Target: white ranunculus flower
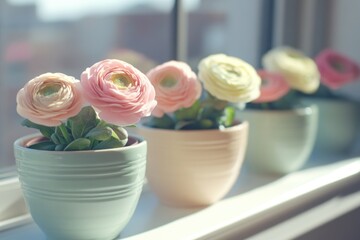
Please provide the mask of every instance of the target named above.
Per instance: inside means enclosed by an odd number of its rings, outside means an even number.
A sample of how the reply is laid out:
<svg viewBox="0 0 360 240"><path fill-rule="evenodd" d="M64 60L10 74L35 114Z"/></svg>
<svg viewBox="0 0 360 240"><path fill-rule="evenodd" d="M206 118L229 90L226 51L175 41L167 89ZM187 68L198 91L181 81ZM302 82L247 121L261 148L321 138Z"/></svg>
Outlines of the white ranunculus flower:
<svg viewBox="0 0 360 240"><path fill-rule="evenodd" d="M229 56L222 54L215 54L207 57L200 61L198 68L199 68L199 78L203 83L206 90L216 98L230 102L249 102L257 98L260 93L259 91L261 80L256 71L250 64L238 58Z"/></svg>
<svg viewBox="0 0 360 240"><path fill-rule="evenodd" d="M320 83L320 74L317 67L316 63L310 58L305 55L301 52L292 48L288 47L279 47L269 51L263 56L262 61L263 66L266 70L279 73L284 76L291 88L298 90L305 93L311 93L315 92L318 88Z"/></svg>

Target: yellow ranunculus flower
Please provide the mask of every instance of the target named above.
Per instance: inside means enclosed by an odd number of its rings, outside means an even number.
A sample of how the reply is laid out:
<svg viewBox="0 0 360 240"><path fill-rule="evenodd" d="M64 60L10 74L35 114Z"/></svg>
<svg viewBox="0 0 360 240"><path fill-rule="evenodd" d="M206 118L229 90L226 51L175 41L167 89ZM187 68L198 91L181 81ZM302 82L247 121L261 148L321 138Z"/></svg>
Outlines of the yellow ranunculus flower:
<svg viewBox="0 0 360 240"><path fill-rule="evenodd" d="M306 93L311 93L315 92L318 88L320 83L320 74L317 67L316 63L310 58L306 56L301 52L292 48L288 47L278 47L267 52L262 59L262 63L265 69L269 70L267 71L277 72L283 75L288 83L292 88L300 91Z"/></svg>
<svg viewBox="0 0 360 240"><path fill-rule="evenodd" d="M250 64L238 58L229 56L222 54L214 54L216 55L211 55L203 59L199 64L199 78L203 83L206 90L216 98L230 102L249 102L257 98L260 93L259 91L261 80L256 71Z"/></svg>

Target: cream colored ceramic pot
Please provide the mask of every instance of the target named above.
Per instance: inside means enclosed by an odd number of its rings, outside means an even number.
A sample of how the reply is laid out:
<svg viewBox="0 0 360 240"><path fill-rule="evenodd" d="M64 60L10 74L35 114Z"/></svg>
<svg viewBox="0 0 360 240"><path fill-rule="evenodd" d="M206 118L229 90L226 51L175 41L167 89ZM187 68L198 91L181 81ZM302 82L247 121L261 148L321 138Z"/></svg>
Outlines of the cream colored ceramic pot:
<svg viewBox="0 0 360 240"><path fill-rule="evenodd" d="M346 100L313 98L308 98L307 102L317 105L319 110L319 125L314 151L327 152L329 153L334 152L342 153L352 151L357 139L360 135L360 104Z"/></svg>
<svg viewBox="0 0 360 240"><path fill-rule="evenodd" d="M249 143L246 158L247 162L251 168L257 171L276 174L286 174L300 169L307 161L312 151L314 144L316 135L318 120L318 113L316 105L308 107L300 108L289 110L255 110L247 109L242 113L242 117L249 122L250 127L249 132Z"/></svg>
<svg viewBox="0 0 360 240"><path fill-rule="evenodd" d="M247 144L248 126L246 121L241 124L221 130L180 130L182 131L157 129L141 126L136 130L148 141L148 155L147 170L146 174L150 187L165 204L173 206L190 207L202 206L212 204L225 196L229 191L237 179L243 160Z"/></svg>

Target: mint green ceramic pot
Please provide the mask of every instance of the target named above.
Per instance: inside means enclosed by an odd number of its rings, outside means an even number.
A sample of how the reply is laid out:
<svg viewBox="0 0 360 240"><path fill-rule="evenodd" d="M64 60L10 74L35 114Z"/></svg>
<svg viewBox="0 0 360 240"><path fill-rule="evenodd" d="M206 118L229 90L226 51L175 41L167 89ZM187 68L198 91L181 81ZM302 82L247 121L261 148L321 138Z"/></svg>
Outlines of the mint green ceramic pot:
<svg viewBox="0 0 360 240"><path fill-rule="evenodd" d="M314 149L315 151L327 153L345 153L353 151L356 146L356 142L359 138L360 122L360 104L346 100L336 99L304 98L304 101L317 105L319 110L319 127L317 132L317 136Z"/></svg>
<svg viewBox="0 0 360 240"><path fill-rule="evenodd" d="M76 151L72 152L32 150L26 147L29 142L34 140L35 136L31 135L16 140L14 144L15 157L20 181L25 200L33 219L49 239L73 240L88 239L113 239L118 236L130 219L137 204L142 189L145 173L147 142L138 137L130 137L129 141L134 143L128 147L102 150Z"/></svg>
<svg viewBox="0 0 360 240"><path fill-rule="evenodd" d="M314 104L309 106L287 110L261 110L247 109L241 113L243 118L249 122L249 142L245 160L252 169L257 171L272 174L285 174L299 170L308 160L313 149L318 125L318 109Z"/></svg>

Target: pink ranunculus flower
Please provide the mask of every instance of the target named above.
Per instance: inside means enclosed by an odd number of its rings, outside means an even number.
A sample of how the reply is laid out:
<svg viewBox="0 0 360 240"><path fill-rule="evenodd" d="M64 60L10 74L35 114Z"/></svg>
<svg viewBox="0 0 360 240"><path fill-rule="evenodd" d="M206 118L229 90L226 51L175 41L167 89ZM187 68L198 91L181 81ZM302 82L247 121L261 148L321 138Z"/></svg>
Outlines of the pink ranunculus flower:
<svg viewBox="0 0 360 240"><path fill-rule="evenodd" d="M344 84L349 83L357 79L360 75L360 66L356 62L349 58L335 51L330 49L326 49L321 52L317 55L315 60L321 75L321 82L325 85L332 89L337 89L344 85Z"/></svg>
<svg viewBox="0 0 360 240"><path fill-rule="evenodd" d="M67 118L77 115L80 111L84 104L84 100L83 100L79 81L72 77L61 73L46 73L36 77L28 82L17 94L17 111L19 115L37 124L48 126L57 126L66 121Z"/></svg>
<svg viewBox="0 0 360 240"><path fill-rule="evenodd" d="M84 90L84 97L98 112L100 118L101 118L109 123L123 126L130 125L137 123L142 117L149 116L156 105L155 95L155 91L147 76L131 65L123 61L114 59L107 59L96 63L84 71L81 76L81 84Z"/></svg>
<svg viewBox="0 0 360 240"><path fill-rule="evenodd" d="M260 97L255 100L252 102L259 103L263 103L275 101L279 99L285 95L290 91L290 88L285 79L283 76L277 73L264 70L258 70L257 72L260 77L262 82L260 90Z"/></svg>
<svg viewBox="0 0 360 240"><path fill-rule="evenodd" d="M150 70L147 74L152 84L154 85L156 93L157 106L152 113L153 116L158 117L162 117L166 113L170 113L182 108L186 108L192 106L195 101L200 98L202 87L201 89L201 84L197 79L196 75L186 63L178 61L169 61Z"/></svg>

